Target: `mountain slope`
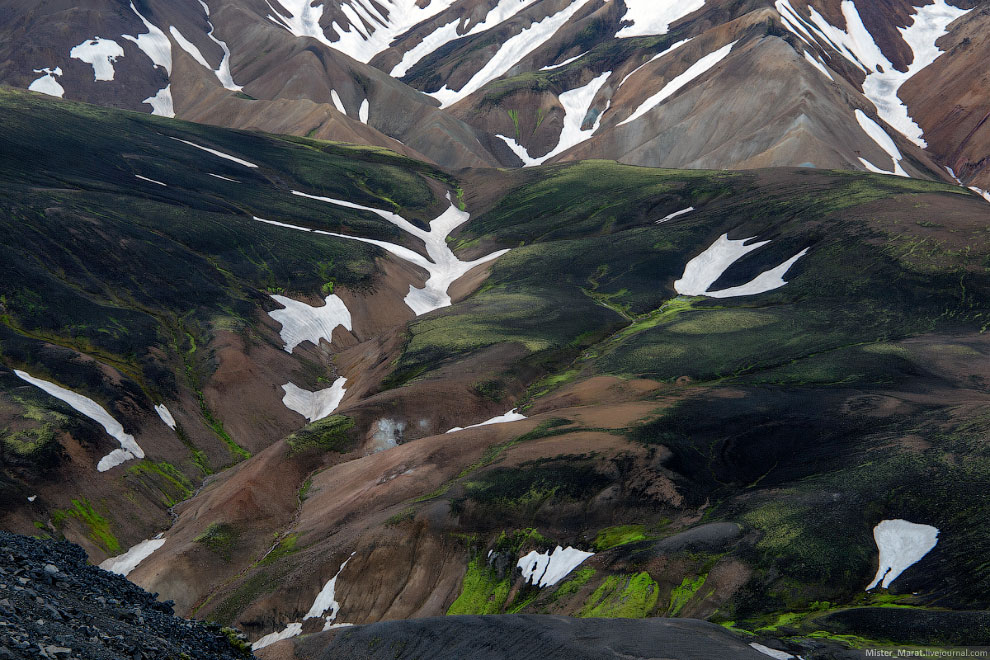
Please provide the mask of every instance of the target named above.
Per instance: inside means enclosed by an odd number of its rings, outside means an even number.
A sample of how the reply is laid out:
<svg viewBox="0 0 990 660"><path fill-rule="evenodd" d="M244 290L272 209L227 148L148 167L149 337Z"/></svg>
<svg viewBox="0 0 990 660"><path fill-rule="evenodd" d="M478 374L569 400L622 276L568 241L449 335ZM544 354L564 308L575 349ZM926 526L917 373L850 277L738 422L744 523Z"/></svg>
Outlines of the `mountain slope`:
<svg viewBox="0 0 990 660"><path fill-rule="evenodd" d="M218 129L3 91L5 221L1 351L4 528L64 536L83 545L93 560L174 601L179 611L243 628L265 656L279 639L343 624L451 614L537 613L600 617L701 617L764 637L785 638L794 652L812 658L820 636L902 644L979 643L978 631L958 621L985 615L985 517L988 278L987 205L962 187L902 177L801 168L733 172L651 169L598 160L513 170L473 169L454 175L384 150ZM883 520L937 530L937 542L880 589L864 590L887 559L873 535ZM117 430L58 398L16 371L84 396L121 425ZM100 472L98 464L128 433L143 453Z"/></svg>

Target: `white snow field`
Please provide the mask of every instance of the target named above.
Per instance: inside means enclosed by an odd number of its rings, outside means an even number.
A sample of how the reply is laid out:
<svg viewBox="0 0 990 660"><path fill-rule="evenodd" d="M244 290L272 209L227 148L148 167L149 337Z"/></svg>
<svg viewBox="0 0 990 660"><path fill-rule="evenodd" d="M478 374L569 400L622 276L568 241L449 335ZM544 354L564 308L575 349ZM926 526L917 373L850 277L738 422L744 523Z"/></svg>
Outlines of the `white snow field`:
<svg viewBox="0 0 990 660"><path fill-rule="evenodd" d="M468 28L466 18L459 18L444 25L426 35L421 42L403 54L402 60L393 68L390 75L401 79L414 66L424 58L445 45L462 37L480 33L501 24L527 7L533 4L538 0L499 0L498 4L490 9L483 19ZM458 32L458 28L463 24L464 32Z"/></svg>
<svg viewBox="0 0 990 660"><path fill-rule="evenodd" d="M515 408L502 415L494 417L481 423L470 425L467 427L455 427L445 432L448 434L463 430L469 428L474 428L482 426L512 422L526 419L526 417L520 413L519 414Z"/></svg>
<svg viewBox="0 0 990 660"><path fill-rule="evenodd" d="M569 547L565 549L558 545L553 552L545 553L539 553L534 550L518 560L517 565L521 570L524 581L540 587L552 586L556 584L583 562L594 554Z"/></svg>
<svg viewBox="0 0 990 660"><path fill-rule="evenodd" d="M115 41L97 36L73 47L70 51L71 58L80 60L91 65L94 71L94 81L110 81L114 80L115 71L113 66L117 59L124 56L124 52L120 45Z"/></svg>
<svg viewBox="0 0 990 660"><path fill-rule="evenodd" d="M324 586L317 596L311 608L304 617L304 621L311 618L325 617L324 630L328 630L333 625L340 608L340 603L335 600L335 588L337 580L348 563L355 553L352 553L340 566L337 572Z"/></svg>
<svg viewBox="0 0 990 660"><path fill-rule="evenodd" d="M765 271L746 284L713 292L709 289L725 272L733 264L746 254L768 244L770 240L746 245L752 238L737 240L728 239L727 234L723 234L703 253L689 261L681 278L674 282L675 291L682 295L724 298L760 294L782 287L787 283L783 277L793 264L808 252L808 247L775 268Z"/></svg>
<svg viewBox="0 0 990 660"><path fill-rule="evenodd" d="M338 326L342 326L349 331L353 330L351 315L343 301L333 293L326 297L324 306L316 307L279 295L271 295L273 299L285 308L269 312L269 316L282 325L280 336L285 343L284 350L289 354L301 343L309 341L318 347L321 339L332 344L332 333Z"/></svg>
<svg viewBox="0 0 990 660"><path fill-rule="evenodd" d="M339 376L330 388L313 392L300 388L290 382L282 386L285 393L282 401L286 407L302 415L311 423L327 417L338 407L345 393L344 385L347 379Z"/></svg>
<svg viewBox="0 0 990 660"><path fill-rule="evenodd" d="M903 157L893 140L882 127L857 108L855 114L857 121L864 132L891 157L893 164L893 170L885 170L877 166L862 157L858 158L868 170L878 173L891 174L904 177L910 177L899 164Z"/></svg>
<svg viewBox="0 0 990 660"><path fill-rule="evenodd" d="M451 305L451 300L447 292L450 285L473 268L498 258L510 250L500 250L475 260L466 262L458 259L447 244L446 239L451 232L469 219L471 214L460 210L452 203L444 213L431 221L429 231L424 231L395 213L335 199L311 195L293 190L292 194L347 208L372 212L424 242L429 259L409 249L387 242L319 230L313 232L317 233L374 244L409 262L426 270L429 276L422 289L411 286L404 303L418 316L439 308Z"/></svg>
<svg viewBox="0 0 990 660"><path fill-rule="evenodd" d="M147 558L162 546L166 541L162 534L158 534L154 539L145 540L132 547L123 554L109 558L100 563L99 567L107 571L121 575L125 577Z"/></svg>
<svg viewBox="0 0 990 660"><path fill-rule="evenodd" d="M292 638L301 634L303 625L301 622L289 623L282 631L277 631L264 636L260 638L251 645L252 652L266 647L279 641Z"/></svg>
<svg viewBox="0 0 990 660"><path fill-rule="evenodd" d="M230 69L230 51L225 41L221 40L215 36L215 27L210 18L210 10L206 2L200 0L200 4L204 10L209 28L207 35L210 39L220 47L223 52L223 56L220 63L214 72L218 79L225 88L232 91L239 91L243 88L236 84L233 79Z"/></svg>
<svg viewBox="0 0 990 660"><path fill-rule="evenodd" d="M155 410L161 419L170 429L175 430L176 428L176 423L174 418L168 409L164 404L155 405Z"/></svg>
<svg viewBox="0 0 990 660"><path fill-rule="evenodd" d="M100 459L97 468L100 472L106 471L128 460L143 458L145 454L132 435L125 433L122 425L97 403L89 398L61 387L53 383L34 377L27 373L16 369L14 373L23 380L41 389L52 396L64 402L77 411L103 426L107 433L118 441L121 446Z"/></svg>
<svg viewBox="0 0 990 660"><path fill-rule="evenodd" d="M879 550L879 566L874 580L866 587L867 591L879 586L886 589L906 569L920 560L937 545L939 530L932 526L914 523L901 519L881 521L874 529L874 537Z"/></svg>
<svg viewBox="0 0 990 660"><path fill-rule="evenodd" d="M568 21L591 0L576 0L560 11L532 24L504 42L492 58L459 90L451 90L445 85L440 89L429 94L441 102L441 107L446 108L476 91L489 82L498 78L507 72L516 64L544 44Z"/></svg>
<svg viewBox="0 0 990 660"><path fill-rule="evenodd" d="M692 206L685 209L680 210L670 214L659 220L657 220L655 224L660 224L677 218L687 214L694 211L696 209Z"/></svg>
<svg viewBox="0 0 990 660"><path fill-rule="evenodd" d="M221 158L237 163L250 168L257 168L257 165L247 161L225 153L178 138L171 137L171 139L176 140L193 147L209 153Z"/></svg>
<svg viewBox="0 0 990 660"><path fill-rule="evenodd" d="M616 36L621 38L632 37L662 35L667 33L671 24L702 8L706 0L624 0L627 11L622 20L626 22L632 21L632 25L624 27L617 32Z"/></svg>
<svg viewBox="0 0 990 660"><path fill-rule="evenodd" d="M652 110L681 89L716 66L720 62L729 55L733 47L738 42L734 41L703 57L692 65L685 71L668 82L661 90L644 101L629 117L618 124L620 126L634 121Z"/></svg>
<svg viewBox="0 0 990 660"><path fill-rule="evenodd" d="M28 87L29 91L38 92L57 97L62 98L64 94L64 89L57 81L54 77L63 75L60 67L52 68L33 69L33 73L44 73L41 77L33 81Z"/></svg>
<svg viewBox="0 0 990 660"><path fill-rule="evenodd" d="M167 184L141 175L135 175L135 178L151 183L159 185L167 188Z"/></svg>
<svg viewBox="0 0 990 660"><path fill-rule="evenodd" d="M131 10L140 18L148 32L137 36L123 35L121 37L136 44L140 50L146 54L156 66L161 66L170 76L172 67L171 43L165 33L146 19L136 8L132 1L130 5Z"/></svg>
<svg viewBox="0 0 990 660"><path fill-rule="evenodd" d="M582 131L582 126L589 112L595 97L612 72L608 71L595 78L585 85L561 94L559 100L565 111L563 126L556 146L545 155L535 158L530 157L526 148L518 144L515 140L502 135L498 135L523 161L525 167L540 165L555 156L589 139L600 127L603 113L599 114L591 128Z"/></svg>

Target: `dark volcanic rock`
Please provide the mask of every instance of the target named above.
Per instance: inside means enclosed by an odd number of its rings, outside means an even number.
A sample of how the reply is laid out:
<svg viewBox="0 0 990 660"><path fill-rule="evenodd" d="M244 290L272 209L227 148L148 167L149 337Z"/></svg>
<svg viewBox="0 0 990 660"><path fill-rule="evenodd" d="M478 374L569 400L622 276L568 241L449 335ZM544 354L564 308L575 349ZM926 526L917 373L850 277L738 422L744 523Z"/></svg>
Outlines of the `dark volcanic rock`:
<svg viewBox="0 0 990 660"><path fill-rule="evenodd" d="M503 660L509 658L516 660L592 660L664 658L674 660L766 660L767 656L755 650L720 626L702 621L686 619L576 619L554 616L524 615L502 615L498 616L460 616L384 622L344 629L338 632L319 657L323 660L360 660L429 658L433 660Z"/></svg>
<svg viewBox="0 0 990 660"><path fill-rule="evenodd" d="M173 615L171 602L158 602L155 597L120 576L88 564L85 553L79 546L65 542L42 541L0 531L0 659L115 660L203 659L220 660L253 657L250 652L238 647L219 626L181 619Z"/></svg>

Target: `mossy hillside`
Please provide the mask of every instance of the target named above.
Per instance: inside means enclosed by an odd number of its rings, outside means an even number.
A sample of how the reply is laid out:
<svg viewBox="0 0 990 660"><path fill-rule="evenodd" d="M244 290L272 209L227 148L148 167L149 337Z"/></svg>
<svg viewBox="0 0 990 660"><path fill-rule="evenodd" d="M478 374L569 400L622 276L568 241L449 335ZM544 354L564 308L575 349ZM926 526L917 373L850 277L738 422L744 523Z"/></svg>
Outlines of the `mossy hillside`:
<svg viewBox="0 0 990 660"><path fill-rule="evenodd" d="M121 548L119 541L111 530L110 521L94 509L93 505L85 498L78 498L71 501L72 507L65 509L60 509L53 512L51 516L52 524L59 530L63 529L70 518L77 520L86 528L89 539L101 547L109 555L117 555Z"/></svg>
<svg viewBox="0 0 990 660"><path fill-rule="evenodd" d="M301 429L289 435L286 439L289 454L293 455L308 451L333 452L343 453L353 444L352 434L348 433L355 427L354 421L349 417L342 415L332 415L308 425Z"/></svg>
<svg viewBox="0 0 990 660"><path fill-rule="evenodd" d="M475 558L469 563L467 571L463 579L461 593L447 610L447 615L470 614L476 614L480 615L501 613L505 605L511 585L508 577L499 578L494 568L490 566L480 556Z"/></svg>
<svg viewBox="0 0 990 660"><path fill-rule="evenodd" d="M635 574L627 575L609 575L588 599L577 615L583 617L619 618L644 618L654 613L659 598L660 588L646 571Z"/></svg>
<svg viewBox="0 0 990 660"><path fill-rule="evenodd" d="M163 505L168 508L192 496L194 489L192 481L173 464L163 461L154 461L146 459L127 467L127 472L144 488L156 493Z"/></svg>

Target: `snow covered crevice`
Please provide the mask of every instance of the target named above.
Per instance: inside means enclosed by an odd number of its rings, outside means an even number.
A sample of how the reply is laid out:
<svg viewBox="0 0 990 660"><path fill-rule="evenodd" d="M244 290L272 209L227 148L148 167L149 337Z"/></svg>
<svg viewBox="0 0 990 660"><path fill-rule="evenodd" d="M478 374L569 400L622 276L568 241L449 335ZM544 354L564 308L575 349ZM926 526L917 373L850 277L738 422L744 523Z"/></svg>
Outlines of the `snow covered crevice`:
<svg viewBox="0 0 990 660"><path fill-rule="evenodd" d="M886 589L905 570L919 561L935 547L938 541L939 530L932 526L914 523L901 519L881 521L874 529L874 538L879 550L878 570L872 582L866 587L867 591L879 586Z"/></svg>
<svg viewBox="0 0 990 660"><path fill-rule="evenodd" d="M445 84L441 89L428 93L441 102L441 107L446 108L480 89L486 84L502 76L518 63L547 42L579 11L591 2L591 0L574 0L571 4L560 11L532 24L504 42L499 49L471 79L459 90L451 90Z"/></svg>
<svg viewBox="0 0 990 660"><path fill-rule="evenodd" d="M760 294L782 287L787 283L783 277L793 264L808 252L806 248L777 267L762 273L746 284L717 291L709 291L710 287L737 261L745 255L769 243L769 241L745 244L753 238L737 240L730 239L725 233L701 254L688 262L681 279L674 281L674 288L680 295L701 296L724 298Z"/></svg>
<svg viewBox="0 0 990 660"><path fill-rule="evenodd" d="M336 574L326 583L317 596L311 608L304 617L303 621L313 618L325 618L324 631L349 624L338 624L334 623L340 608L340 604L335 597L335 591L337 580L349 561L357 553L353 553L340 566ZM251 645L252 651L256 651L282 640L301 635L303 622L292 622L280 631L273 632L260 638Z"/></svg>
<svg viewBox="0 0 990 660"><path fill-rule="evenodd" d="M647 99L627 118L618 124L620 126L634 121L651 111L684 87L713 68L729 55L737 41L734 41L701 58L681 74L672 79L658 92Z"/></svg>
<svg viewBox="0 0 990 660"><path fill-rule="evenodd" d="M116 41L97 36L73 47L70 51L70 57L89 64L93 67L95 81L113 81L115 74L114 63L120 58L124 56L124 51Z"/></svg>
<svg viewBox="0 0 990 660"><path fill-rule="evenodd" d="M518 560L517 565L521 571L524 581L539 587L553 586L566 576L578 566L594 554L569 547L565 549L558 545L553 552L540 553L534 550Z"/></svg>
<svg viewBox="0 0 990 660"><path fill-rule="evenodd" d="M64 94L64 88L56 81L56 76L62 76L63 74L61 67L33 69L33 73L44 73L41 77L33 81L28 87L29 91L38 92L57 97L62 98Z"/></svg>
<svg viewBox="0 0 990 660"><path fill-rule="evenodd" d="M600 89L604 86L612 72L607 71L583 86L560 94L559 100L565 111L563 126L556 146L545 155L535 158L530 157L526 148L518 144L515 140L502 135L498 135L520 158L526 167L539 165L577 145L591 138L600 126L603 113L599 114L591 128L583 131L582 126L591 110L591 106Z"/></svg>
<svg viewBox="0 0 990 660"><path fill-rule="evenodd" d="M144 458L145 454L132 435L125 433L122 425L101 406L93 400L52 383L32 376L24 371L14 370L17 376L67 404L75 410L103 426L107 433L119 442L121 446L100 459L96 469L102 473L129 460Z"/></svg>
<svg viewBox="0 0 990 660"><path fill-rule="evenodd" d="M445 212L430 222L429 231L419 228L395 213L331 198L316 196L296 191L291 191L296 195L351 209L367 211L375 214L422 241L426 249L428 259L407 248L383 241L317 230L312 230L316 233L369 243L381 247L398 257L427 271L428 277L423 288L416 288L412 284L404 301L417 316L453 304L447 292L450 285L476 266L492 261L509 251L500 250L472 261L460 261L445 241L452 231L463 224L470 218L470 214L459 209L452 203Z"/></svg>
<svg viewBox="0 0 990 660"><path fill-rule="evenodd" d="M109 558L100 563L99 567L107 571L121 575L126 577L131 572L143 561L165 544L166 540L160 532L155 538L142 541L129 549L124 554Z"/></svg>
<svg viewBox="0 0 990 660"><path fill-rule="evenodd" d="M632 23L618 31L616 36L622 38L661 35L665 34L669 31L670 25L702 8L705 4L705 0L625 0L626 13L621 21Z"/></svg>
<svg viewBox="0 0 990 660"><path fill-rule="evenodd" d="M340 325L350 332L353 328L351 314L342 300L333 293L326 297L324 306L317 307L279 295L270 296L285 309L269 311L269 316L282 325L280 336L285 343L284 350L288 353L292 353L296 346L306 341L318 346L321 339L331 344L333 331Z"/></svg>
<svg viewBox="0 0 990 660"><path fill-rule="evenodd" d="M302 415L311 423L327 417L335 411L344 397L346 378L340 377L328 388L314 392L300 388L291 382L282 386L284 393L283 402L286 407Z"/></svg>
<svg viewBox="0 0 990 660"><path fill-rule="evenodd" d="M502 415L494 417L486 421L464 427L455 427L445 432L448 434L470 428L474 428L482 426L512 422L526 419L526 417L520 413L518 413L516 407Z"/></svg>

